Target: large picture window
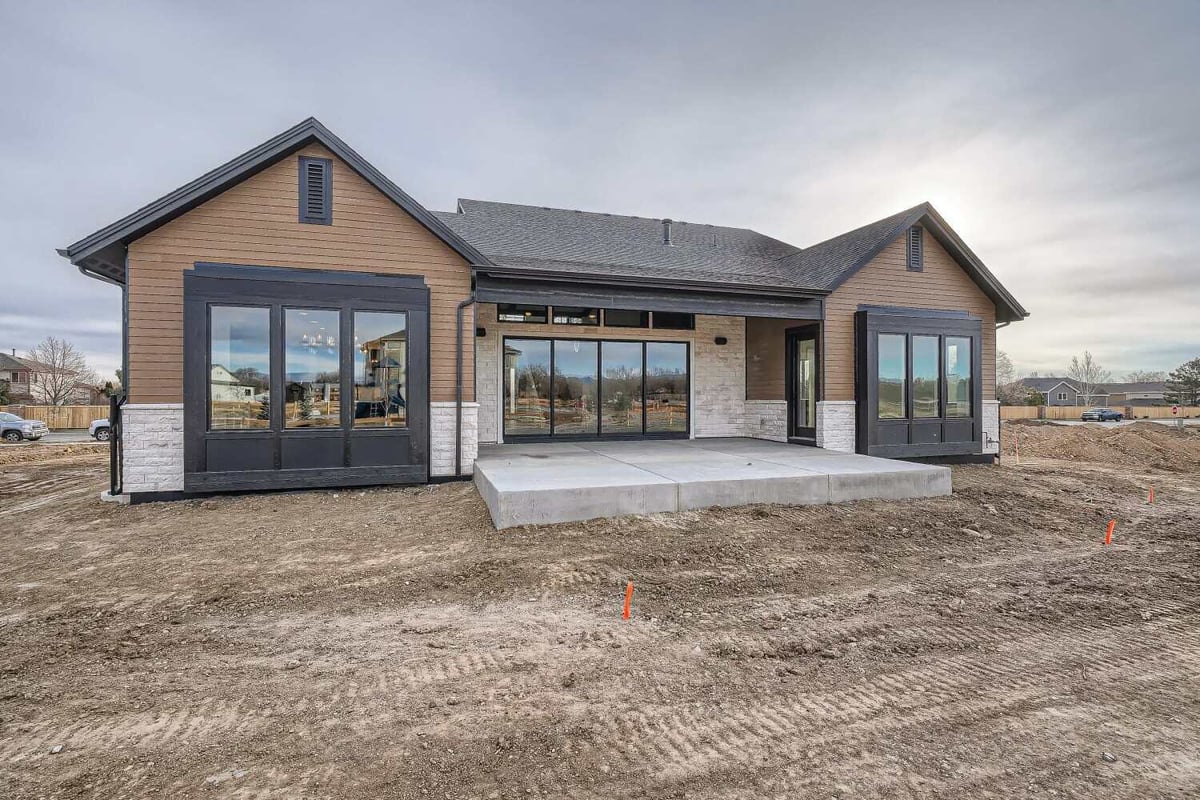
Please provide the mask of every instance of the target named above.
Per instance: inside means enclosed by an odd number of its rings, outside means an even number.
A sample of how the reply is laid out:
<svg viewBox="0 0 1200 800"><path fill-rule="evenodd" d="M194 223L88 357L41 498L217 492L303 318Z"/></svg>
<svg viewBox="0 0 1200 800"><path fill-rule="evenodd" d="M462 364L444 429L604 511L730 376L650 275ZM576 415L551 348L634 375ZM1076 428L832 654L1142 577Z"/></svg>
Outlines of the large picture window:
<svg viewBox="0 0 1200 800"><path fill-rule="evenodd" d="M686 435L689 429L689 347L687 343L597 340L508 338L504 342L503 428L506 437L537 436L613 437Z"/></svg>
<svg viewBox="0 0 1200 800"><path fill-rule="evenodd" d="M972 414L972 337L963 336L881 333L878 337L878 418L882 420L905 419L971 418Z"/></svg>
<svg viewBox="0 0 1200 800"><path fill-rule="evenodd" d="M407 315L402 312L374 312L356 311L354 315L354 426L403 426L407 424L407 363Z"/></svg>
<svg viewBox="0 0 1200 800"><path fill-rule="evenodd" d="M210 430L262 429L270 427L270 309L265 307L215 306L210 307L210 359L209 376Z"/></svg>

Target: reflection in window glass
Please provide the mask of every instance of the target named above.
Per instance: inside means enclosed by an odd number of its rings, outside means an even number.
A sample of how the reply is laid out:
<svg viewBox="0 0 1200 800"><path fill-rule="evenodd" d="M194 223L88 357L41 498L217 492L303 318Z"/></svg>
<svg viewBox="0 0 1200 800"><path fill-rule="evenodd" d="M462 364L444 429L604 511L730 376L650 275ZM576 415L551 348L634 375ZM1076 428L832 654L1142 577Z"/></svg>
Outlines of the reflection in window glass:
<svg viewBox="0 0 1200 800"><path fill-rule="evenodd" d="M407 345L406 314L402 312L375 312L355 311L354 316L354 426L373 426L402 427L406 425L407 379Z"/></svg>
<svg viewBox="0 0 1200 800"><path fill-rule="evenodd" d="M499 322L538 323L547 323L547 306L540 306L516 304L497 304L497 318Z"/></svg>
<svg viewBox="0 0 1200 800"><path fill-rule="evenodd" d="M599 325L600 312L597 308L567 307L554 306L553 311L553 322L557 324L578 325L588 325L592 326Z"/></svg>
<svg viewBox="0 0 1200 800"><path fill-rule="evenodd" d="M340 403L339 312L335 310L303 309L284 309L284 356L285 372L284 425L288 428L327 427L340 425Z"/></svg>
<svg viewBox="0 0 1200 800"><path fill-rule="evenodd" d="M688 428L688 381L687 344L651 342L646 345L646 371L645 382L646 404L646 432L686 432Z"/></svg>
<svg viewBox="0 0 1200 800"><path fill-rule="evenodd" d="M693 314L674 312L663 312L655 311L652 318L653 328L658 329L691 330L695 329L695 319Z"/></svg>
<svg viewBox="0 0 1200 800"><path fill-rule="evenodd" d="M601 429L603 435L642 434L642 342L603 341L601 351L602 364L601 369L601 400L602 414Z"/></svg>
<svg viewBox="0 0 1200 800"><path fill-rule="evenodd" d="M597 434L597 341L557 340L554 344L553 379L554 434Z"/></svg>
<svg viewBox="0 0 1200 800"><path fill-rule="evenodd" d="M604 314L604 324L609 327L630 327L645 328L649 327L649 311L644 311L617 309L605 309Z"/></svg>
<svg viewBox="0 0 1200 800"><path fill-rule="evenodd" d="M938 359L939 341L938 336L913 336L912 345L913 366L912 370L913 414L914 418L935 418L939 416L939 393L940 379Z"/></svg>
<svg viewBox="0 0 1200 800"><path fill-rule="evenodd" d="M905 403L906 399L906 383L907 361L904 335L892 334L880 334L878 338L878 415L880 419L902 419L906 417Z"/></svg>
<svg viewBox="0 0 1200 800"><path fill-rule="evenodd" d="M945 367L947 391L946 406L946 417L971 417L971 390L972 376L971 353L971 339L967 337L945 337Z"/></svg>
<svg viewBox="0 0 1200 800"><path fill-rule="evenodd" d="M270 310L266 308L219 306L210 307L210 425L213 430L242 429L263 429L270 427Z"/></svg>
<svg viewBox="0 0 1200 800"><path fill-rule="evenodd" d="M506 339L504 345L504 410L503 419L505 435L548 435L550 431L549 402L550 354L551 342L546 340Z"/></svg>

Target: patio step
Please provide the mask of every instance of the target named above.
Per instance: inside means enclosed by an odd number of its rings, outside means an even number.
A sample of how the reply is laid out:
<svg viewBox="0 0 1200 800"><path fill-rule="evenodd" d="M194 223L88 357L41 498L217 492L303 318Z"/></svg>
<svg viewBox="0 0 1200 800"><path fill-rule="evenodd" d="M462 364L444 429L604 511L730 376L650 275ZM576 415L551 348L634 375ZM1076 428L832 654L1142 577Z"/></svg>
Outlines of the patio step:
<svg viewBox="0 0 1200 800"><path fill-rule="evenodd" d="M493 445L482 447L474 466L474 481L498 529L529 524L547 524L610 517L757 504L813 505L876 498L899 500L947 495L952 491L949 467L898 461L754 439L718 439Z"/></svg>

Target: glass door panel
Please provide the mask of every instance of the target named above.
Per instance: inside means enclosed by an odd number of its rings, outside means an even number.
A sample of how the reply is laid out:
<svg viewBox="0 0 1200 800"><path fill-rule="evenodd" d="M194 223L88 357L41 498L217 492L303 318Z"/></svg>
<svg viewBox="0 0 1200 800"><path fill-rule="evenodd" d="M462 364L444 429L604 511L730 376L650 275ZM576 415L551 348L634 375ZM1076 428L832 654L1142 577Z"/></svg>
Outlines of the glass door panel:
<svg viewBox="0 0 1200 800"><path fill-rule="evenodd" d="M604 341L601 345L601 435L640 435L643 431L643 410L642 406L643 388L643 344L639 341Z"/></svg>
<svg viewBox="0 0 1200 800"><path fill-rule="evenodd" d="M794 369L795 369L796 391L795 414L794 421L796 429L815 428L816 410L816 340L809 338L797 340Z"/></svg>
<svg viewBox="0 0 1200 800"><path fill-rule="evenodd" d="M551 342L547 340L507 339L505 343L504 360L504 411L503 415L504 431L506 435L550 435L550 364Z"/></svg>
<svg viewBox="0 0 1200 800"><path fill-rule="evenodd" d="M568 340L556 340L553 344L554 348L553 371L553 433L557 435L597 435L597 395L598 343L594 341Z"/></svg>
<svg viewBox="0 0 1200 800"><path fill-rule="evenodd" d="M647 342L646 347L646 432L686 432L688 428L688 382L687 345L682 343Z"/></svg>

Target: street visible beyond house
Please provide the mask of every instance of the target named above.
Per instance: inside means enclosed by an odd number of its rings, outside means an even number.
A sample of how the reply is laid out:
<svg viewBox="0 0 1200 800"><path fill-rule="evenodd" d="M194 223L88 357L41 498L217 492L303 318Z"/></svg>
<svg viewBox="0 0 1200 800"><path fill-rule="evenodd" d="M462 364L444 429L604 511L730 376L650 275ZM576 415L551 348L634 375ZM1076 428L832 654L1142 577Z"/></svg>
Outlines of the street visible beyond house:
<svg viewBox="0 0 1200 800"><path fill-rule="evenodd" d="M472 485L253 495L134 506L99 504L95 495L106 484L105 453L46 446L0 449L0 617L5 645L0 651L0 784L6 797L280 796L329 797L1018 797L1189 797L1196 791L1200 626L1196 579L1200 555L1200 433L1144 424L1120 427L1005 424L1003 466L954 466L954 496L902 502L872 501L810 507L753 506L495 531ZM625 586L635 583L631 620L620 619ZM1118 519L1112 546L1101 545L1107 521ZM1019 427L1023 450L1019 466L1010 449Z"/></svg>

